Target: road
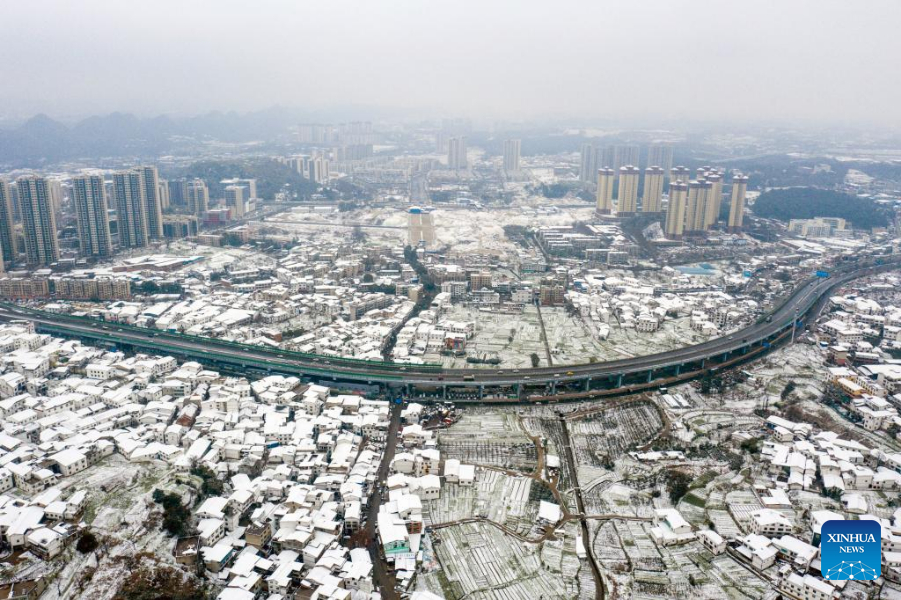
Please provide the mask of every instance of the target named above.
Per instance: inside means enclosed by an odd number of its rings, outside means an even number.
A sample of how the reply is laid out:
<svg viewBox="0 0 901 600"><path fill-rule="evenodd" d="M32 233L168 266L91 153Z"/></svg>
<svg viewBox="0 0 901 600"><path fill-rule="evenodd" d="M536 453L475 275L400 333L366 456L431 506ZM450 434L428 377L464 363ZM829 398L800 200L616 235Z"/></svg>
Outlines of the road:
<svg viewBox="0 0 901 600"><path fill-rule="evenodd" d="M582 534L582 539L587 558L595 579L596 599L603 600L606 594L603 577L593 553L590 532L588 525L578 477L577 465L575 459L566 419L562 413L559 417L565 448L565 459L569 464L569 469L573 477L573 490L576 500Z"/></svg>
<svg viewBox="0 0 901 600"><path fill-rule="evenodd" d="M373 565L373 575L375 583L383 598L387 600L399 600L399 595L395 589L396 580L392 570L388 566L381 553L377 533L377 518L382 500L382 494L387 493L387 489L383 492L381 483L387 479L391 463L394 457L400 422L400 416L403 408L401 404L391 404L389 426L386 439L386 445L377 474L377 488L370 494L367 520L364 530L366 534L367 545Z"/></svg>
<svg viewBox="0 0 901 600"><path fill-rule="evenodd" d="M552 355L545 326L541 312L540 305L536 305L536 309L541 332L541 336L545 350L547 361L549 366L553 366L553 362Z"/></svg>
<svg viewBox="0 0 901 600"><path fill-rule="evenodd" d="M724 356L770 339L791 327L796 315L803 315L834 287L872 271L872 264L836 269L831 278L814 278L803 281L768 318L730 335L699 344L649 355L598 363L527 369L427 369L411 365L403 366L381 361L358 361L320 356L297 357L283 351L233 343L213 338L200 338L37 311L6 303L0 305L0 318L31 320L50 333L77 336L133 346L166 353L188 355L216 360L239 367L251 367L373 384L404 384L465 387L484 385L505 385L576 382L651 372ZM899 261L893 260L875 268L882 270L896 268Z"/></svg>

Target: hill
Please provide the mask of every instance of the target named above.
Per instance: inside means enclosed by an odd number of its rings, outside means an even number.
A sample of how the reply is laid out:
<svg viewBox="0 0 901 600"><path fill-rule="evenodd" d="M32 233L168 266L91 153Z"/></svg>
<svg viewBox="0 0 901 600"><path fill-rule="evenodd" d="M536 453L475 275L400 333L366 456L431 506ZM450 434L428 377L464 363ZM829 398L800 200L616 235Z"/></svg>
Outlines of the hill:
<svg viewBox="0 0 901 600"><path fill-rule="evenodd" d="M224 197L224 187L219 181L230 178L253 178L257 180L257 193L261 198L271 200L286 184L301 198L307 198L317 190L317 186L304 178L294 170L287 166L270 159L252 159L248 160L214 161L202 161L193 163L185 168L170 170L163 174L171 179L180 177L199 178L207 183L211 199Z"/></svg>
<svg viewBox="0 0 901 600"><path fill-rule="evenodd" d="M203 148L204 141L215 140L234 143L272 141L285 134L288 128L297 122L297 112L278 107L250 113L214 112L194 117L178 118L163 116L152 118L140 118L130 114L120 113L89 117L70 126L40 114L13 128L0 129L0 163L13 167L40 167L66 160L114 157L128 157L136 159L153 159L162 154L192 153Z"/></svg>
<svg viewBox="0 0 901 600"><path fill-rule="evenodd" d="M830 190L808 187L772 190L761 194L752 207L754 214L764 218L772 218L784 221L792 219L808 219L818 217L836 217L846 219L857 228L864 229L886 226L888 222L888 214L870 199L861 198Z"/></svg>

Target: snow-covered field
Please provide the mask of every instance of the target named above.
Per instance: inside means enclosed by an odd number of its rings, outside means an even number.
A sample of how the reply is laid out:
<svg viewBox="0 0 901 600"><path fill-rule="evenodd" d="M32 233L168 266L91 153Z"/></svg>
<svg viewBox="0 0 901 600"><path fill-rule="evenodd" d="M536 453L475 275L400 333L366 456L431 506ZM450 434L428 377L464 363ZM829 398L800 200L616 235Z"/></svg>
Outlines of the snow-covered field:
<svg viewBox="0 0 901 600"><path fill-rule="evenodd" d="M666 319L656 332L639 332L632 328L621 328L615 321L611 321L610 336L604 341L590 331L581 317L572 314L562 307L542 307L541 312L554 366L613 360L663 351L705 341L710 338L691 329L689 317ZM538 354L541 366L548 366L546 348L541 336L541 329L536 306L526 306L521 313L513 315L478 310L475 306L455 304L444 318L456 321L471 321L475 323L475 336L467 342L467 355L496 354L500 358L502 367L511 368L531 367L530 354ZM440 362L447 367L493 367L466 362L466 357L445 356L438 354L426 354L427 362Z"/></svg>

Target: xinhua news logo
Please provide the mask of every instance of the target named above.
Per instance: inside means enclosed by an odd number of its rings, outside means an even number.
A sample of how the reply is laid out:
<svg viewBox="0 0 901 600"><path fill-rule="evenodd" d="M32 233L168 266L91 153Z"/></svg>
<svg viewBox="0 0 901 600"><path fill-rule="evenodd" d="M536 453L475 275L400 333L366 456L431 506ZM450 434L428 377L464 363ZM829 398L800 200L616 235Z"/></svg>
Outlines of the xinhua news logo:
<svg viewBox="0 0 901 600"><path fill-rule="evenodd" d="M881 526L876 520L831 520L824 523L821 532L821 572L826 580L874 580L881 576Z"/></svg>

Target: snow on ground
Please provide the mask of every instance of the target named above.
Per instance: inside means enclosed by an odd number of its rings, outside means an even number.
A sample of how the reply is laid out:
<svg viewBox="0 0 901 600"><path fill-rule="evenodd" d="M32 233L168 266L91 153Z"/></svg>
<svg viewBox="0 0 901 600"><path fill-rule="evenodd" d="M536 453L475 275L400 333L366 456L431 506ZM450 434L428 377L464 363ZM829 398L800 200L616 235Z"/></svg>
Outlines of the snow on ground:
<svg viewBox="0 0 901 600"><path fill-rule="evenodd" d="M65 480L65 486L88 491L87 503L83 520L104 543L96 553L79 554L71 544L58 559L64 566L43 595L43 600L74 599L106 600L113 599L125 569L118 557L148 551L160 560L174 564L171 551L174 540L159 529L158 525L147 527L152 505L152 490L167 479L168 467L157 463L140 464L130 463L120 455L113 454L94 466Z"/></svg>
<svg viewBox="0 0 901 600"><path fill-rule="evenodd" d="M540 499L554 502L549 488L528 477L514 477L495 470L477 469L477 482L472 486L462 486L454 484L445 484L440 499L423 502L423 520L426 526L449 523L465 519L479 517L504 525L530 538L536 521Z"/></svg>
<svg viewBox="0 0 901 600"><path fill-rule="evenodd" d="M574 525L567 527L561 540L536 544L525 543L504 533L492 525L481 523L469 523L439 530L433 536L437 555L441 563L441 570L417 577L419 589L431 590L446 598L467 598L475 600L484 600L500 598L567 599L586 597L580 593L580 570L589 568L576 557L577 530Z"/></svg>
<svg viewBox="0 0 901 600"><path fill-rule="evenodd" d="M452 246L453 252L461 254L473 253L502 255L516 250L517 245L506 238L503 227L507 225L534 227L545 225L569 225L577 221L587 221L593 216L593 207L580 208L538 213L533 209L518 207L479 210L453 207L439 207L432 212L435 225L438 246ZM374 243L398 244L406 242L408 214L406 209L388 209L380 208L361 208L350 211L324 214L304 211L297 211L280 215L266 221L266 225L290 233L323 236L346 236L349 228L357 225L361 226L368 239Z"/></svg>
<svg viewBox="0 0 901 600"><path fill-rule="evenodd" d="M465 463L515 470L530 474L537 467L537 453L534 442L529 438L516 414L511 412L494 409L467 409L462 416L451 428L440 431L438 435L439 447L445 459L455 458Z"/></svg>
<svg viewBox="0 0 901 600"><path fill-rule="evenodd" d="M643 333L631 328L622 328L615 321L611 322L609 339L603 340L592 334L581 317L572 315L564 307L542 307L541 312L554 365L563 365L607 361L659 352L705 341L710 338L691 329L689 317L665 320L656 332ZM506 368L531 368L530 354L534 353L539 356L541 366L547 366L547 352L541 333L538 310L535 306L526 306L521 314L512 315L480 310L474 305L454 304L443 318L454 321L475 322L475 334L467 343L467 355L497 354L501 361L500 366ZM480 367L487 368L498 367L494 365L466 363L466 357L445 356L437 353L424 355L427 362L439 362L450 368Z"/></svg>
<svg viewBox="0 0 901 600"><path fill-rule="evenodd" d="M613 590L625 595L630 591L633 598L668 598L741 599L763 597L769 589L769 584L727 555L713 556L696 541L681 546L657 547L649 536L650 523L630 521L591 522L590 527L593 537L593 551L611 581Z"/></svg>

